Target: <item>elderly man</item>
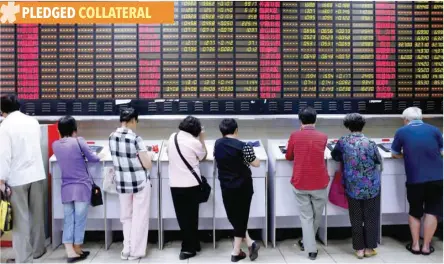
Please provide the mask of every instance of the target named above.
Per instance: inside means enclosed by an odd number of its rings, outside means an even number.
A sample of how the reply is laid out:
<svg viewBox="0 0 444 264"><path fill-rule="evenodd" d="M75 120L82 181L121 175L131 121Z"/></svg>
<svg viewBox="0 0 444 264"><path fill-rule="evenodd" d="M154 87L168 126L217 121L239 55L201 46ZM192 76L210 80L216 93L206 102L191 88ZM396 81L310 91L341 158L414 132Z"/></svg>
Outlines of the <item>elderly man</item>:
<svg viewBox="0 0 444 264"><path fill-rule="evenodd" d="M413 242L405 247L413 254L419 254L428 255L434 252L434 248L430 244L437 227L437 218L442 217L443 201L443 161L442 157L443 149L443 139L441 131L436 127L422 122L422 110L416 107L409 107L403 113L403 117L405 126L397 130L392 147L392 156L395 158L404 158L407 180L406 184L407 192L407 198L410 206L409 213L409 223ZM419 242L421 223L421 219L424 214L424 240L421 248Z"/></svg>
<svg viewBox="0 0 444 264"><path fill-rule="evenodd" d="M0 106L1 114L4 119L0 127L0 189L5 191L5 183L12 187L11 201L13 216L13 246L17 263L31 262L35 259L39 258L45 254L44 209L43 191L45 176L43 161L40 144L40 127L38 121L34 118L24 114L19 111L20 106L15 96L2 95L0 99ZM8 264L15 260L7 260Z"/></svg>

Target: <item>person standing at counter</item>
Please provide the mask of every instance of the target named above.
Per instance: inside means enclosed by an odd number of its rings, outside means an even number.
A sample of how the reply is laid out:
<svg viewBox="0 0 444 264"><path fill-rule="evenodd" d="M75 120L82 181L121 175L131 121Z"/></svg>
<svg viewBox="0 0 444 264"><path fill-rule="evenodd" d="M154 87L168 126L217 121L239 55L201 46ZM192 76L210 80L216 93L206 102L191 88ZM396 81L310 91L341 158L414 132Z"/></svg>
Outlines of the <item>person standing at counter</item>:
<svg viewBox="0 0 444 264"><path fill-rule="evenodd" d="M300 211L300 217L303 235L303 239L298 242L302 250L308 252L308 257L312 260L316 259L318 251L315 237L320 224L322 214L326 203L327 195L327 187L329 182L329 178L326 167L324 156L327 140L327 135L315 129L316 117L317 115L316 110L310 107L306 107L299 110L299 119L301 123L301 127L299 131L292 132L287 145L286 159L290 161L294 161L291 183L293 185L297 203Z"/></svg>
<svg viewBox="0 0 444 264"><path fill-rule="evenodd" d="M100 158L92 152L83 138L77 136L77 127L76 120L70 116L64 116L58 122L58 128L61 139L55 141L52 145L53 150L58 162L62 175L62 179L61 196L64 209L64 222L62 243L64 243L66 252L68 259L68 264L85 259L91 253L87 251L82 251L81 247L84 241L84 237L87 219L89 205L90 205L92 185L92 180L86 169L86 165L83 155L84 154L88 162L99 162Z"/></svg>
<svg viewBox="0 0 444 264"><path fill-rule="evenodd" d="M238 127L237 122L233 119L225 119L220 123L219 127L223 137L216 141L214 149L214 156L217 163L218 175L221 187L223 200L228 219L234 228L234 246L231 258L232 263L246 258L246 254L241 250L241 246L243 239L247 243L249 251L249 258L253 261L257 259L260 246L254 241L250 237L247 230L250 208L253 194L253 183L250 165L256 167L260 167L260 161L256 158L253 147L237 139L238 137Z"/></svg>
<svg viewBox="0 0 444 264"><path fill-rule="evenodd" d="M196 256L196 252L201 250L198 233L199 199L198 199L200 191L199 183L180 156L177 149L178 148L185 159L197 174L200 178L201 175L199 167L199 163L207 157L207 150L204 142L205 137L200 120L191 116L187 116L179 125L179 132L172 134L169 139L167 149L167 153L169 161L169 182L176 215L181 232L182 240L181 252L179 258L183 260ZM177 136L178 145L176 148L175 137Z"/></svg>
<svg viewBox="0 0 444 264"><path fill-rule="evenodd" d="M40 126L37 120L20 112L20 105L15 96L11 95L2 95L0 99L0 105L1 115L4 119L0 126L0 189L8 192L11 196L11 201L13 216L12 240L16 259L10 259L6 261L9 263L21 263L30 262L43 256L46 252L45 243L44 218L44 202L43 198L45 174L40 143L41 141L41 135ZM6 190L6 183L11 187Z"/></svg>
<svg viewBox="0 0 444 264"><path fill-rule="evenodd" d="M414 107L410 107L403 111L403 117L405 126L397 130L392 145L391 150L393 158L403 158L405 163L407 198L410 207L409 212L409 224L412 238L412 242L405 247L413 254L431 255L434 251L431 241L435 233L437 227L438 217L442 218L443 212L443 137L441 132L437 127L427 124L422 121L422 112L420 108ZM424 239L422 247L419 243L421 224L421 219L424 215Z"/></svg>
<svg viewBox="0 0 444 264"><path fill-rule="evenodd" d="M152 153L148 151L142 138L135 133L138 122L138 114L134 108L126 108L121 111L120 116L121 126L109 136L109 146L116 175L116 183L120 204L120 219L122 223L124 240L121 255L121 260L136 260L145 256L148 239L151 186L149 175L152 165Z"/></svg>
<svg viewBox="0 0 444 264"><path fill-rule="evenodd" d="M373 256L377 254L375 250L377 246L379 230L380 204L380 190L381 184L379 167L382 166L382 160L376 143L367 138L362 132L365 122L364 117L357 113L347 114L344 120L344 126L350 130L351 134L341 137L331 153L332 159L343 163L343 182L345 185L346 195L348 199L350 221L352 228L352 235L353 247L356 252L356 256L360 259Z"/></svg>

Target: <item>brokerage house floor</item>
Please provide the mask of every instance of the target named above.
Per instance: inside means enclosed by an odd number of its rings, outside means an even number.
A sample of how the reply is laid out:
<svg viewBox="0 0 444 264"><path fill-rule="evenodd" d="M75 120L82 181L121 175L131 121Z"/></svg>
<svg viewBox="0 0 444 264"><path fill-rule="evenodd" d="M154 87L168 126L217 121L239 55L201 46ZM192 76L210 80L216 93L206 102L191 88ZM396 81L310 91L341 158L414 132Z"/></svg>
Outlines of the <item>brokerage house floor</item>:
<svg viewBox="0 0 444 264"><path fill-rule="evenodd" d="M355 259L351 245L351 239L337 240L329 240L328 247L318 243L319 253L318 258L314 261L310 261L300 249L297 245L297 239L286 240L279 242L276 248L261 248L258 259L254 262L259 263L443 263L443 241L435 239L433 245L436 251L431 256L414 255L408 252L405 248L406 241L400 241L390 237L383 237L383 243L378 249L378 255L374 257L361 260ZM232 242L229 240L220 240L217 245L217 249L213 250L211 244L202 244L203 248L201 252L194 258L183 261L179 261L178 256L180 248L180 243L178 241L167 243L162 251L158 250L156 244L149 244L146 257L140 260L134 261L122 261L120 258L120 252L122 249L122 242L113 243L107 252L104 248L103 243L92 242L85 245L85 250L90 250L92 255L82 263L188 263L231 263L230 258ZM65 252L62 245L53 251L49 246L47 253L40 259L33 262L48 263L66 263ZM1 262L4 263L7 258L14 258L14 253L12 248L1 248ZM246 263L251 261L248 258L238 263ZM245 247L244 251L248 252Z"/></svg>

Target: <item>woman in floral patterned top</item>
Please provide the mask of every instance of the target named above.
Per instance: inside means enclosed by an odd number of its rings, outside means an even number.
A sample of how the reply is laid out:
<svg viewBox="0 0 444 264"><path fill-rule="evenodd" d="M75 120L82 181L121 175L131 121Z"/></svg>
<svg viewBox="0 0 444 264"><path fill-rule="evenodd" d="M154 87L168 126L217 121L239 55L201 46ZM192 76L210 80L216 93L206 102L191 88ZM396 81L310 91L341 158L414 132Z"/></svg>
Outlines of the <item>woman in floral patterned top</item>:
<svg viewBox="0 0 444 264"><path fill-rule="evenodd" d="M365 122L364 117L357 113L353 113L346 116L344 120L344 126L350 130L351 134L341 137L331 153L333 160L342 162L343 168L343 181L349 205L349 213L352 230L353 247L356 251L357 258L370 257L376 255L376 251L374 250L377 246L379 230L380 206L380 176L382 168L382 160L376 143L365 136L362 132Z"/></svg>

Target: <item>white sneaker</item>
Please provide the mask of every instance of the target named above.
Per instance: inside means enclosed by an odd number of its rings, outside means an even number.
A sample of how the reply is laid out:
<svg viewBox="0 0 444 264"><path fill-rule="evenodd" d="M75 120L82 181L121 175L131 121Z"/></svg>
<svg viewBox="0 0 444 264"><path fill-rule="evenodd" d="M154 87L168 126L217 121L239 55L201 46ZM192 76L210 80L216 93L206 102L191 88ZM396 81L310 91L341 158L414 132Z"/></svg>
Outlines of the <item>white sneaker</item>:
<svg viewBox="0 0 444 264"><path fill-rule="evenodd" d="M142 257L138 257L130 256L126 259L130 261L142 259L140 258Z"/></svg>
<svg viewBox="0 0 444 264"><path fill-rule="evenodd" d="M122 250L120 257L122 260L128 260L129 258L129 253L124 253Z"/></svg>

